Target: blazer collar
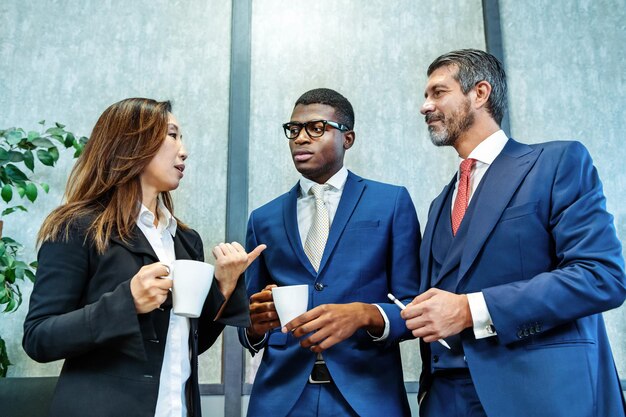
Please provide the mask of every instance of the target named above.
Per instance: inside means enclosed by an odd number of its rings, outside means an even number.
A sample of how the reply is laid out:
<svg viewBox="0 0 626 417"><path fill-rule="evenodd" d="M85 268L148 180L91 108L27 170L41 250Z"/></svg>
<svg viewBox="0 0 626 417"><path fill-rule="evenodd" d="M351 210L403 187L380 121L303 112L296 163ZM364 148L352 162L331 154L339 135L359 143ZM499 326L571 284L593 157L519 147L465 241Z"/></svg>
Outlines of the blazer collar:
<svg viewBox="0 0 626 417"><path fill-rule="evenodd" d="M138 226L134 226L132 237L126 242L122 241L119 236L115 235L111 238L113 242L125 248L135 254L149 257L154 262L158 262L159 260L148 240ZM194 246L190 241L190 234L179 228L175 236L173 236L175 254L177 259L203 259L203 254L198 253Z"/></svg>
<svg viewBox="0 0 626 417"><path fill-rule="evenodd" d="M509 139L505 147L489 168L489 174L484 177L480 197L471 202L476 205L466 238L458 276L460 283L473 263L515 192L540 155L541 151ZM437 198L433 201L425 230L421 256L423 277L430 277L432 242L436 220L444 208L447 195L453 189L456 179L456 175ZM431 284L430 279L423 279L420 291L424 291L430 286L435 286L452 266L444 263L438 277Z"/></svg>
<svg viewBox="0 0 626 417"><path fill-rule="evenodd" d="M313 276L318 276L324 268L345 227L357 204L365 187L365 185L362 178L348 171L348 175L338 207L330 229L328 238L318 272L315 271L304 251L299 232L297 217L297 199L299 195L300 184L298 183L289 191L283 205L283 215L285 226L286 234L294 252L300 261Z"/></svg>

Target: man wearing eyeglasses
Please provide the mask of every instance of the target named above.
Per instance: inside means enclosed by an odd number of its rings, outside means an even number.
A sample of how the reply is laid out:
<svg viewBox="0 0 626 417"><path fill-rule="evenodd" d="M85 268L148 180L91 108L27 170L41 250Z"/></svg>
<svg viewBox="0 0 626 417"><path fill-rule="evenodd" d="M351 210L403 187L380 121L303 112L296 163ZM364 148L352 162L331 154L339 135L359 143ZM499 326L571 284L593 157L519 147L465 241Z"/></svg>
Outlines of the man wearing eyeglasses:
<svg viewBox="0 0 626 417"><path fill-rule="evenodd" d="M410 412L404 387L399 347L399 341L412 337L400 316L400 310L387 299L388 292L408 303L417 292L419 277L418 256L420 240L419 226L412 201L406 188L365 180L343 167L344 153L353 146L355 140L353 108L346 98L331 89L316 89L303 94L296 102L290 121L283 125L295 167L303 177L289 192L252 212L248 224L247 245L256 247L257 242L267 244L267 250L249 268L246 275L251 312L251 327L240 330L241 343L254 354L264 347L263 358L256 376L249 403L248 416L409 416ZM309 310L281 328L272 298L272 286L309 285Z"/></svg>

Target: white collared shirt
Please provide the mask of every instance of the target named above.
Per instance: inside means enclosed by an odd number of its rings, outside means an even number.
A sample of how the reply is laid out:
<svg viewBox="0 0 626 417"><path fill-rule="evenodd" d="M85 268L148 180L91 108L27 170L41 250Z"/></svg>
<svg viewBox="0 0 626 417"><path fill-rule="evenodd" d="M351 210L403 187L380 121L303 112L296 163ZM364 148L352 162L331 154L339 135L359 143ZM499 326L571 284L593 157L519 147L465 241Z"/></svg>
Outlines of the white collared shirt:
<svg viewBox="0 0 626 417"><path fill-rule="evenodd" d="M479 185L487 170L506 145L508 138L502 130L498 130L480 143L470 154L468 158L476 159L476 162L470 174L470 190L469 204L471 204L471 199ZM482 292L467 294L469 306L472 315L474 335L476 339L480 339L497 335ZM456 198L460 172L457 172L457 179L452 201L455 201ZM459 165L464 160L459 157Z"/></svg>
<svg viewBox="0 0 626 417"><path fill-rule="evenodd" d="M168 332L165 344L164 354L160 377L155 417L187 417L185 390L185 385L191 374L189 342L190 325L188 318L170 314ZM149 242L161 263L168 265L175 260L174 242L172 238L176 235L177 225L176 220L159 199L156 207L159 213L159 224L154 226L155 215L142 204L136 223Z"/></svg>

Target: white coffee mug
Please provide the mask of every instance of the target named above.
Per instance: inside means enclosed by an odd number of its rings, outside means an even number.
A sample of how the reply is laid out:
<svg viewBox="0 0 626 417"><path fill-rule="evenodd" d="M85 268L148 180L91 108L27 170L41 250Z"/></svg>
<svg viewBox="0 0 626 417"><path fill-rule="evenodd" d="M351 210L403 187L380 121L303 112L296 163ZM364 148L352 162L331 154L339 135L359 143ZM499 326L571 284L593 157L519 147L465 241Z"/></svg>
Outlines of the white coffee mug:
<svg viewBox="0 0 626 417"><path fill-rule="evenodd" d="M281 326L283 326L295 318L307 311L308 305L308 298L309 292L308 285L295 285L291 286L272 287L272 293L274 304L280 320Z"/></svg>
<svg viewBox="0 0 626 417"><path fill-rule="evenodd" d="M172 293L173 299L173 312L178 315L190 318L196 318L200 316L205 301L211 287L214 271L214 267L208 263L191 260L175 260L170 265L170 277L173 281Z"/></svg>

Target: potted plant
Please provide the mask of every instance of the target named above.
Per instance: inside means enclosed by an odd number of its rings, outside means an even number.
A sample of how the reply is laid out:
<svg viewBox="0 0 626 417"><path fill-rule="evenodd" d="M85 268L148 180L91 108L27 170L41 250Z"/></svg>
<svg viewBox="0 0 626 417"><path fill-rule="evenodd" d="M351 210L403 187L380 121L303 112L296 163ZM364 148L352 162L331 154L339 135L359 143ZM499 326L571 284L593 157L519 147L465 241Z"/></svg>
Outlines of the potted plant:
<svg viewBox="0 0 626 417"><path fill-rule="evenodd" d="M53 167L59 158L59 147L74 150L74 159L80 155L87 140L85 137L76 138L74 134L65 130L65 126L58 123L45 130L45 121L40 121L42 132L26 131L20 128L11 128L0 131L0 196L5 206L0 215L2 219L14 213L26 212L27 208L18 202L24 198L34 203L42 189L46 194L49 190L48 184L38 181L33 178L36 161L46 166ZM28 262L21 257L23 245L10 237L2 235L3 220L0 220L0 310L5 313L15 312L22 303L22 293L20 289L20 281L27 279L34 281L35 277L34 271L37 265L35 261ZM5 343L0 334L0 377L6 377L10 363Z"/></svg>

